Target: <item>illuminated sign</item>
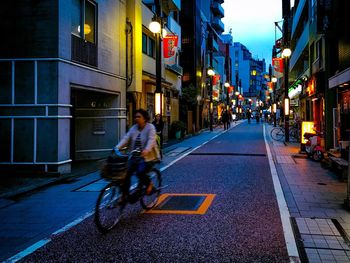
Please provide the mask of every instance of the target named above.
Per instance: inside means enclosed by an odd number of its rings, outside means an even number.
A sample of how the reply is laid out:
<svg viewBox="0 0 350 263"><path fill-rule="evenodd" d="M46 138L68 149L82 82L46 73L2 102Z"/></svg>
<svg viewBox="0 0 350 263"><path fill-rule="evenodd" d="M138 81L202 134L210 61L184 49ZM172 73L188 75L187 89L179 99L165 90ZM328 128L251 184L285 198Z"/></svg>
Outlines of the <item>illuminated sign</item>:
<svg viewBox="0 0 350 263"><path fill-rule="evenodd" d="M306 144L306 140L304 138L304 134L307 133L311 133L315 134L316 133L314 129L314 122L307 121L303 121L302 123L301 132L301 142L302 144Z"/></svg>

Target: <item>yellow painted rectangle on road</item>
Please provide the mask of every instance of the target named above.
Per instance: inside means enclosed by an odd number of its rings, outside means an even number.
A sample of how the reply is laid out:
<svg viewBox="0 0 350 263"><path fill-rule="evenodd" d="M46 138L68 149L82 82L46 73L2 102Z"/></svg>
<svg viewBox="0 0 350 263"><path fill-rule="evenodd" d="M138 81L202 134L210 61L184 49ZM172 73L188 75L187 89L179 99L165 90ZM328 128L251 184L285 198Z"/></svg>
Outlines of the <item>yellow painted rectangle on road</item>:
<svg viewBox="0 0 350 263"><path fill-rule="evenodd" d="M214 194L181 194L176 193L172 194L167 193L161 195L156 205L153 209L146 211L144 211L144 213L157 214L197 214L204 215L207 211L209 207L214 199L216 195ZM160 209L160 207L163 203L163 202L172 197L182 197L180 196L187 197L203 197L204 199L201 203L196 210L168 210Z"/></svg>

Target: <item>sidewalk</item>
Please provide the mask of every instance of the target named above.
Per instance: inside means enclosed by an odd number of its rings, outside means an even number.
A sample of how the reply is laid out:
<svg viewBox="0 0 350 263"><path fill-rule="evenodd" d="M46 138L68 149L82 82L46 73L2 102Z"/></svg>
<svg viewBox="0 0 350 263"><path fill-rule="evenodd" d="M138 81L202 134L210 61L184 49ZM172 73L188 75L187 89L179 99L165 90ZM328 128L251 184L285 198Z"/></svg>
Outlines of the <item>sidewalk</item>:
<svg viewBox="0 0 350 263"><path fill-rule="evenodd" d="M320 164L298 154L299 150L299 144L295 143L289 143L286 145L282 142L273 141L270 136L271 125L265 125L266 131L266 136L269 140L270 146L288 207L290 212L292 224L302 262L350 262L350 248L349 244L350 228L350 213L343 206L346 196L347 186L347 182L341 182L340 177L333 172L325 168Z"/></svg>
<svg viewBox="0 0 350 263"><path fill-rule="evenodd" d="M0 184L0 207L5 206L9 203L6 199L11 198L28 193L47 186L54 184L71 180L78 177L84 176L99 170L100 167L104 159L100 159L101 160L82 161L72 164L72 169L71 173L67 174L60 175L54 174L35 174L27 172L18 173L10 173L2 172L5 174L0 174L2 178ZM189 136L183 140L179 140L173 139L168 141L164 146L163 152L165 154L173 149L177 147L178 144L193 137L197 136L208 129L204 129L197 134ZM214 130L220 130L218 127Z"/></svg>

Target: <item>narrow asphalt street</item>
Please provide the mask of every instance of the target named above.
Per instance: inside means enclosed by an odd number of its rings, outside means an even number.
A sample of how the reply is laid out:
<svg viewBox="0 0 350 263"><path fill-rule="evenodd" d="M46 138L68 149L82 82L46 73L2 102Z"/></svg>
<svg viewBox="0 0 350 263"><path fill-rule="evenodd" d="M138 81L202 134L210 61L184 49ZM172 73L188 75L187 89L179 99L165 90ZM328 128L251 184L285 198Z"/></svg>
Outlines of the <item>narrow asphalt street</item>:
<svg viewBox="0 0 350 263"><path fill-rule="evenodd" d="M170 194L211 194L215 197L204 214L171 214L143 213L139 204L129 206L120 224L108 234L103 235L98 232L93 222L93 217L89 217L76 226L58 235L53 236L51 242L24 258L22 262L289 262L279 211L270 170L263 134L263 125L244 122L203 145L162 172L164 184L169 185L163 192Z"/></svg>

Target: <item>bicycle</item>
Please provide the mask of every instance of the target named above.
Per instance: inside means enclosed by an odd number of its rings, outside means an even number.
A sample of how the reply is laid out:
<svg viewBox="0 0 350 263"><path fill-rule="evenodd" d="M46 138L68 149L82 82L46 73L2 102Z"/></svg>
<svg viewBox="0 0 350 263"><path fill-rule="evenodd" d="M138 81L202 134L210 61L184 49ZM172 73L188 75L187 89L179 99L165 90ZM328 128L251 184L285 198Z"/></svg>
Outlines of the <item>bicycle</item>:
<svg viewBox="0 0 350 263"><path fill-rule="evenodd" d="M285 137L285 131L284 127L280 126L281 127L275 127L270 131L271 138L277 141L282 141ZM294 142L300 142L300 131L297 126L293 125L290 129L289 132L289 136L291 141Z"/></svg>
<svg viewBox="0 0 350 263"><path fill-rule="evenodd" d="M147 173L153 184L153 189L151 193L147 195L146 190L147 186L143 185L139 182L136 188L130 190L129 194L126 199L126 202L121 202L122 190L123 183L125 179L127 171L127 162L131 159L139 158L141 151L139 150L134 150L125 156L119 152L116 152L117 157L121 157L121 162L113 163L109 163L107 162L104 174L100 175L111 182L101 190L96 203L94 220L98 230L102 233L106 233L114 228L120 220L124 210L127 204L133 204L139 201L143 209L148 210L152 209L157 204L161 191L162 180L161 173L158 169L154 167L155 163L150 168Z"/></svg>

